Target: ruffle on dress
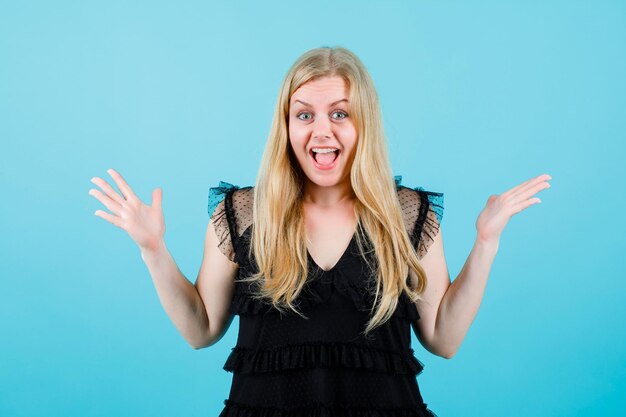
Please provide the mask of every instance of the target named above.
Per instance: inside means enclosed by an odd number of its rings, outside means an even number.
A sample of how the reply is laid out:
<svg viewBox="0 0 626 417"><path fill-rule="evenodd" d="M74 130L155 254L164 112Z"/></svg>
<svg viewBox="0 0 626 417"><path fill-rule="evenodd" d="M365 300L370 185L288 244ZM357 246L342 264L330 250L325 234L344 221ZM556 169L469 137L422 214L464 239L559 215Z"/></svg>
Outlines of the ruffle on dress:
<svg viewBox="0 0 626 417"><path fill-rule="evenodd" d="M339 405L331 406L317 402L306 406L286 408L254 406L249 406L227 399L224 401L225 407L218 417L437 417L437 415L428 408L426 403L421 404L410 407L402 407L366 406L362 407L346 406Z"/></svg>
<svg viewBox="0 0 626 417"><path fill-rule="evenodd" d="M249 295L250 293L238 288L243 284L237 283L235 287L235 293L233 296L229 309L230 313L234 315L244 316L257 315L261 315L267 313L274 307L266 301L254 299Z"/></svg>
<svg viewBox="0 0 626 417"><path fill-rule="evenodd" d="M237 224L236 211L232 206L233 200L226 197L235 191L242 188L237 185L231 184L227 182L220 181L218 186L209 188L208 201L208 212L212 220L215 232L218 238L218 248L230 261L235 262L236 254L235 247L238 237L238 233L235 229Z"/></svg>
<svg viewBox="0 0 626 417"><path fill-rule="evenodd" d="M306 311L319 305L324 305L328 303L333 293L338 293L347 298L355 307L357 311L369 313L374 303L374 298L368 285L373 285L372 281L364 281L360 275L350 272L349 267L343 270L341 265L315 276L316 268L312 267L310 276L296 302L296 307L301 311ZM245 282L237 282L230 307L230 312L239 316L265 314L271 310L276 311L269 301L253 298L249 295L255 292L252 288L252 284ZM399 297L397 306L391 318L400 318L412 322L419 319L419 315L415 305L404 291ZM289 310L287 314L292 314Z"/></svg>
<svg viewBox="0 0 626 417"><path fill-rule="evenodd" d="M229 372L242 373L258 373L273 372L296 369L327 367L336 368L358 368L376 372L419 375L425 366L414 356L414 352L411 348L404 353L373 348L347 343L332 343L308 342L297 344L287 345L271 349L262 349L256 350L235 346L228 357L223 369Z"/></svg>
<svg viewBox="0 0 626 417"><path fill-rule="evenodd" d="M224 200L226 196L229 191L238 189L241 187L223 181L219 181L218 187L210 187L208 197L208 210L209 216L212 216L219 203Z"/></svg>
<svg viewBox="0 0 626 417"><path fill-rule="evenodd" d="M370 279L367 281L363 280L363 276L350 271L350 268L342 269L341 266L325 272L319 276L312 277L306 284L303 295L300 299L299 307L310 308L320 304L324 304L328 302L333 292L341 294L349 299L358 311L370 313L374 302L374 297L372 293L372 289L375 284L373 276L369 275ZM419 320L419 315L415 306L405 292L399 297L396 309L392 317L401 318L411 321Z"/></svg>
<svg viewBox="0 0 626 417"><path fill-rule="evenodd" d="M423 187L417 187L411 188L419 193L423 193L427 196L427 200L429 204L429 208L435 215L438 222L441 223L443 215L444 207L444 194L439 192L427 191ZM402 187L406 187L401 184L403 176L399 175L394 176L394 181L397 188Z"/></svg>
<svg viewBox="0 0 626 417"><path fill-rule="evenodd" d="M426 190L422 187L406 187L401 184L402 176L397 174L394 178L394 180L402 202L403 214L407 219L409 236L419 259L423 258L434 241L434 239L439 232L444 210L444 194L439 192L430 191ZM403 188L412 190L416 193L403 193Z"/></svg>

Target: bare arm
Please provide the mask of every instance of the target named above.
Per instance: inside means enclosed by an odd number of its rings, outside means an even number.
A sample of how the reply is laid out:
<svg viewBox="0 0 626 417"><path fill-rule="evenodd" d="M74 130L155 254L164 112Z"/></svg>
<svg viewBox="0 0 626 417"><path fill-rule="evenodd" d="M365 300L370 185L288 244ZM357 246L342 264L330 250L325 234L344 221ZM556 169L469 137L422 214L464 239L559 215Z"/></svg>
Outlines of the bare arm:
<svg viewBox="0 0 626 417"><path fill-rule="evenodd" d="M423 296L430 300L441 300L432 302L438 309L426 308L422 305L420 314L425 320L420 319L418 326L420 330L419 338L426 348L432 353L449 359L453 357L466 335L480 307L493 261L497 252L497 247L477 240L474 245L468 258L460 273L451 284L443 258L443 245L441 231L435 239L431 248L421 261L422 266L427 272L429 288Z"/></svg>
<svg viewBox="0 0 626 417"><path fill-rule="evenodd" d="M210 346L218 341L229 327L233 317L227 310L234 291L234 280L237 269L237 265L226 258L219 250L217 244L217 239L212 222L208 222L204 255L198 278L195 285L186 279L178 268L163 242L154 250L141 250L142 258L148 267L162 305L168 315L180 333L194 349L198 349Z"/></svg>
<svg viewBox="0 0 626 417"><path fill-rule="evenodd" d="M209 330L209 319L203 301L194 285L183 276L163 241L152 251L141 250L142 258L148 268L162 305L168 315L178 330L191 346L197 349L208 340Z"/></svg>
<svg viewBox="0 0 626 417"><path fill-rule="evenodd" d="M165 227L161 205L162 189L153 190L153 204L149 206L140 201L121 175L113 170L108 170L124 196L121 196L103 179L95 177L91 180L104 191L92 189L90 193L107 207L113 213L97 210L95 214L127 232L140 248L142 258L147 266L164 309L181 334L193 348L198 349L212 344L219 340L232 320L232 315L227 311L234 289L234 279L237 269L237 264L230 261L218 248L218 239L211 220L207 227L203 260L196 284L189 282L181 272L166 247L164 240Z"/></svg>
<svg viewBox="0 0 626 417"><path fill-rule="evenodd" d="M468 258L454 282L450 282L443 249L443 240L441 231L436 237L430 249L420 262L427 275L428 283L422 299L416 303L421 317L416 326L417 336L427 349L433 353L443 357L450 358L456 353L477 313L483 297L492 264L498 250L500 235L511 216L541 201L537 198L530 198L538 192L551 186L547 182L551 177L545 174L527 181L500 195L492 195L488 200L486 208L482 211L476 223L477 231L477 238ZM417 279L412 271L412 279Z"/></svg>

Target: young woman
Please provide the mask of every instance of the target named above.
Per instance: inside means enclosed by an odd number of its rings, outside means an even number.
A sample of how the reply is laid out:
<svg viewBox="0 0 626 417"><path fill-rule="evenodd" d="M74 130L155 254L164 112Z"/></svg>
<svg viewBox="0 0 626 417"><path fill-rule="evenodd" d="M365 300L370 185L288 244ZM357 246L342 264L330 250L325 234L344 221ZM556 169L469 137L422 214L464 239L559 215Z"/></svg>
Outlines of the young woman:
<svg viewBox="0 0 626 417"><path fill-rule="evenodd" d="M209 190L209 221L202 264L194 286L180 272L165 245L161 189L154 189L152 206L143 204L118 172L109 170L123 197L99 177L91 180L102 189L89 191L113 213L98 210L95 214L127 231L140 248L165 310L188 343L197 349L213 345L223 336L236 314L240 316L239 338L223 369L233 372L232 387L221 416L238 417L269 416L434 416L422 399L416 377L424 368L411 349L411 326L421 344L435 355L451 359L459 347L479 308L501 233L511 216L540 201L534 195L549 186L550 175L541 175L520 184L502 194L490 196L476 223L476 241L461 272L451 284L445 259L441 227L444 194L401 185L401 176L392 177L377 94L368 72L356 55L343 48L316 48L303 54L288 72L281 86L273 122L255 186L240 187L223 181Z"/></svg>

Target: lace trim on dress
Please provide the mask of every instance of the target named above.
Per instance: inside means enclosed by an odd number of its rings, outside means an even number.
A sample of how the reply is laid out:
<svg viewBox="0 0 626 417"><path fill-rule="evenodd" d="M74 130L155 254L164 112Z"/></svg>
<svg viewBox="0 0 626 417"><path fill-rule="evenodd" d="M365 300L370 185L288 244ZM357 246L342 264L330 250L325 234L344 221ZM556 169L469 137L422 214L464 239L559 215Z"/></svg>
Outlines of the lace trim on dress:
<svg viewBox="0 0 626 417"><path fill-rule="evenodd" d="M229 182L220 181L218 186L209 188L209 194L208 211L212 219L215 230L219 240L219 248L231 261L236 262L236 252L237 242L241 235L252 222L252 210L253 190L253 186L242 187L228 183Z"/></svg>
<svg viewBox="0 0 626 417"><path fill-rule="evenodd" d="M344 343L332 343L310 342L298 344L287 345L271 349L262 349L256 350L235 346L227 359L223 369L229 372L240 373L260 373L280 371L294 369L328 367L335 368L360 368L385 373L408 374L419 375L425 366L414 355L414 350L410 349L404 353L372 348L354 344Z"/></svg>
<svg viewBox="0 0 626 417"><path fill-rule="evenodd" d="M218 186L209 188L208 207L208 212L211 217L215 231L219 241L218 246L221 252L229 259L234 262L235 254L232 236L236 236L235 231L231 229L234 223L232 220L233 213L230 209L231 203L230 194L241 187L222 181L220 181Z"/></svg>
<svg viewBox="0 0 626 417"><path fill-rule="evenodd" d="M360 407L340 405L329 405L318 402L305 406L283 408L275 407L251 406L242 404L229 399L224 400L225 407L218 417L437 417L437 415L428 408L426 403L416 405L412 407L397 407L365 406Z"/></svg>
<svg viewBox="0 0 626 417"><path fill-rule="evenodd" d="M402 176L399 175L394 177L399 197L406 226L412 243L416 251L418 259L422 259L434 241L434 239L439 232L444 210L444 194L439 192L428 191L421 187L410 188L401 185Z"/></svg>

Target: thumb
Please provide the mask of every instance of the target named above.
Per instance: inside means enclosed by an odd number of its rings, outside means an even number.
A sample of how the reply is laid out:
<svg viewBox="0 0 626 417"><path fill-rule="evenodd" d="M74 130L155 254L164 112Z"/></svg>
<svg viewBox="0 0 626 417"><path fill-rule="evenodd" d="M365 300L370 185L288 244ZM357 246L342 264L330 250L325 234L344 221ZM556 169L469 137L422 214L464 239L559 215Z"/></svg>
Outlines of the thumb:
<svg viewBox="0 0 626 417"><path fill-rule="evenodd" d="M153 190L152 195L152 206L155 207L161 207L162 201L162 190L161 188L157 188Z"/></svg>

